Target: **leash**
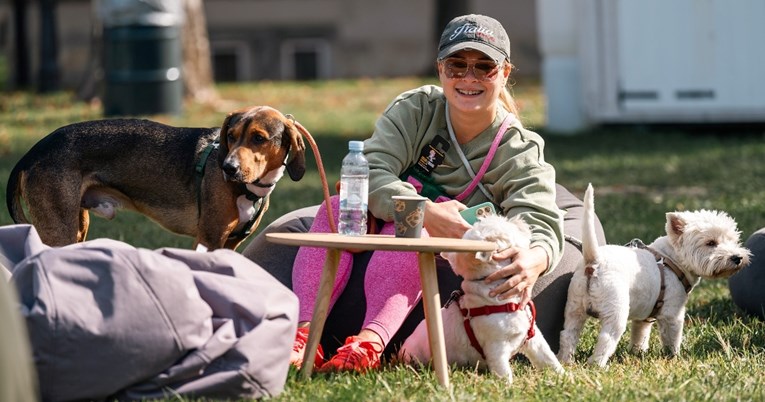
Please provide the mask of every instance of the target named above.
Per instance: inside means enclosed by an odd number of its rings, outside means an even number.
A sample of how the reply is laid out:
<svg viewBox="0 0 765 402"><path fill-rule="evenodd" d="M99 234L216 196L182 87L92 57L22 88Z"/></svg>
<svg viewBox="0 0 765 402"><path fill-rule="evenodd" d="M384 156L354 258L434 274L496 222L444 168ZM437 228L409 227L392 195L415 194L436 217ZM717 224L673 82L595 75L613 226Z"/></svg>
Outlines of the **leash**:
<svg viewBox="0 0 765 402"><path fill-rule="evenodd" d="M320 153L314 139L305 127L293 118L295 116L289 115L285 115L292 120L300 133L304 135L310 144L315 157L316 162L322 185L323 195L329 223L332 233L338 233L331 206L329 189L327 180Z"/></svg>

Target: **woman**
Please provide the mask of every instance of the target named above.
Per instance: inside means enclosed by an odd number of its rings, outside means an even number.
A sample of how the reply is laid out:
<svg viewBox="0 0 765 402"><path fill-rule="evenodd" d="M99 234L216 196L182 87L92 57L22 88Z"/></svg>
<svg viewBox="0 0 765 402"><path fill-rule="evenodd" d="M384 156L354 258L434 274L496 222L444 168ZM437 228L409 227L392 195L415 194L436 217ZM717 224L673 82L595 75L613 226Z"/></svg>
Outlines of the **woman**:
<svg viewBox="0 0 765 402"><path fill-rule="evenodd" d="M529 249L509 249L495 254L494 259L513 261L485 280L505 279L491 294L504 299L520 294L524 304L530 300L538 279L544 274L558 295L554 308L537 307L542 329L542 316L548 309L560 324L551 325L560 330L567 280L562 285L553 274L563 252L563 212L556 205L555 171L543 158L543 141L538 135L521 127L507 84L511 69L509 40L501 24L488 16L464 15L452 20L441 35L437 64L441 86L424 86L398 95L378 120L372 137L365 141L365 153L370 163L369 210L382 224L381 234L393 234L391 196L422 194L432 199L426 205L424 227L429 236L460 238L471 226L459 215L461 210L490 200L503 216L521 216L532 228L532 243ZM399 331L417 303L421 290L416 253L379 251L366 256L343 253L330 303L331 312L346 305L366 301L361 329L350 336L329 361L324 362L320 352L315 364L319 371L365 370L378 367L384 347L394 343L394 335L403 338L412 330ZM295 365L301 364L325 253L323 249L303 247L297 252L292 273L292 287L300 300L300 322L292 359ZM367 261L362 295L355 284L347 285L360 260ZM327 215L323 205L317 212L310 231L329 232ZM270 263L258 260L262 240L257 237L244 253L271 271ZM473 177L488 159L488 164L477 188L469 185ZM547 339L554 335L553 348L557 349L557 332L542 330ZM332 333L335 319L330 313L325 333ZM441 293L458 288L452 280ZM333 197L334 216L338 216L337 199ZM342 295L355 291L353 298L343 300ZM570 273L577 257L564 270ZM440 277L449 271L439 270Z"/></svg>

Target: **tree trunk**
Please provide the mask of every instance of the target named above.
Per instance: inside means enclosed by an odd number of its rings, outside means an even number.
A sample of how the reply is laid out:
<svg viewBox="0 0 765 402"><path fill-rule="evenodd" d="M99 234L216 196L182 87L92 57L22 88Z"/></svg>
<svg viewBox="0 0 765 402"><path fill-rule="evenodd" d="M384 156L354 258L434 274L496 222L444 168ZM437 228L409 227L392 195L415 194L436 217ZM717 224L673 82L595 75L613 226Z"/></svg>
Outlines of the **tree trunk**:
<svg viewBox="0 0 765 402"><path fill-rule="evenodd" d="M447 24L455 17L469 13L469 8L466 0L436 0L436 19L434 29L436 44L439 42L441 34Z"/></svg>
<svg viewBox="0 0 765 402"><path fill-rule="evenodd" d="M436 10L433 28L435 43L434 49L437 49L441 34L447 24L455 17L469 13L469 8L466 0L436 0L435 3ZM431 74L437 74L437 69L434 63L432 64L426 73ZM433 52L437 54L437 51Z"/></svg>
<svg viewBox="0 0 765 402"><path fill-rule="evenodd" d="M185 21L181 29L182 65L182 75L185 97L199 103L217 103L219 99L213 80L210 50L203 5L202 0L182 0L185 17ZM97 12L97 0L93 0L93 25L91 33L91 57L82 81L77 90L78 98L89 101L99 97L103 83L104 76L103 65L103 28Z"/></svg>
<svg viewBox="0 0 765 402"><path fill-rule="evenodd" d="M220 100L214 85L211 56L203 4L202 0L183 0L183 6L185 14L185 22L182 29L183 70L184 92L186 97L198 103L215 103Z"/></svg>
<svg viewBox="0 0 765 402"><path fill-rule="evenodd" d="M55 11L57 5L55 0L39 0L41 28L40 41L40 61L38 85L38 92L45 93L60 90L60 74L58 62L58 52L57 21Z"/></svg>
<svg viewBox="0 0 765 402"><path fill-rule="evenodd" d="M27 21L27 6L25 0L13 0L14 26L14 78L13 87L16 89L25 89L29 87L31 82L29 73L30 67L30 63L28 50Z"/></svg>
<svg viewBox="0 0 765 402"><path fill-rule="evenodd" d="M99 101L102 92L104 75L102 58L103 56L103 37L102 33L103 25L100 20L97 10L98 10L97 0L91 0L91 14L90 19L91 23L90 36L90 55L84 72L76 90L76 98L88 102Z"/></svg>

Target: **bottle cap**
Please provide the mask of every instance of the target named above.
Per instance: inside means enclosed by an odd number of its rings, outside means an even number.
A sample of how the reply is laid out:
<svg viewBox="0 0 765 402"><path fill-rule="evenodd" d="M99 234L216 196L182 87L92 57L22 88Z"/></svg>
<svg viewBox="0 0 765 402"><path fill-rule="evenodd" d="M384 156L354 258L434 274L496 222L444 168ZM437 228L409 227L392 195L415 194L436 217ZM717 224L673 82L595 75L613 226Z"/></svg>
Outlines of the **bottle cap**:
<svg viewBox="0 0 765 402"><path fill-rule="evenodd" d="M364 147L364 142L362 141L349 141L349 145L348 147L350 151L363 151Z"/></svg>

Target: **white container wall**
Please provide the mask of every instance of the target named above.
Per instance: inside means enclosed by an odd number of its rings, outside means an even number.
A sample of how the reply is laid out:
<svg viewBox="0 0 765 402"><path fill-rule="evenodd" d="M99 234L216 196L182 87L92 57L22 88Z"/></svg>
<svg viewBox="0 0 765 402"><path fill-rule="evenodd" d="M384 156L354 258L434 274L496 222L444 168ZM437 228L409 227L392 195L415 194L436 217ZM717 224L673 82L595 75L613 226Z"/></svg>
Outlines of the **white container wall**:
<svg viewBox="0 0 765 402"><path fill-rule="evenodd" d="M549 105L571 104L568 114L551 107L548 113L548 126L552 131L575 132L577 120L584 125L613 122L655 123L666 122L761 122L765 121L765 46L765 0L638 0L539 0L539 14L557 13L555 18L540 17L539 33L543 60L543 80ZM574 67L561 68L561 47L570 48L571 36L577 39L575 57L578 70L580 82L579 102L572 102L571 76L575 76ZM552 30L541 25L555 23L563 17L574 23L560 23ZM567 35L560 32L560 27L571 27ZM553 41L556 45L544 46L545 41ZM549 84L563 87L547 88ZM578 120L570 116L581 114Z"/></svg>

